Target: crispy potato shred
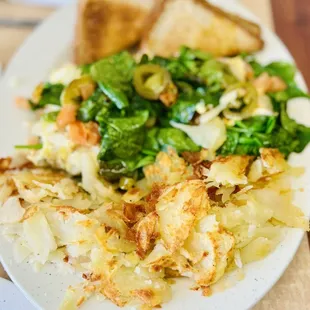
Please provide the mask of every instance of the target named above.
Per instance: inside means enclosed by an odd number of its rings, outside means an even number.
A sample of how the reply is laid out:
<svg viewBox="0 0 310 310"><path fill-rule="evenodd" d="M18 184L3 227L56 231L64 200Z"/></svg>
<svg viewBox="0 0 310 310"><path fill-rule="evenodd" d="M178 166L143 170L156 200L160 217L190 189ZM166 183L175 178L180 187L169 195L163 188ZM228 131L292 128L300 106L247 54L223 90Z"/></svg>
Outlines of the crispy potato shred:
<svg viewBox="0 0 310 310"><path fill-rule="evenodd" d="M135 187L123 195L120 200L90 194L83 185L63 172L44 168L37 168L24 163L12 165L14 159L2 159L0 173L0 231L13 243L15 259L20 263L26 260L38 271L47 263L54 263L62 274L74 271L79 272L84 282L68 289L60 309L77 309L93 295L105 297L119 307L128 306L151 309L171 300L171 278L180 277L190 278L191 286L207 297L212 293L212 285L219 281L226 272L242 268L245 264L264 258L280 243L285 227L291 227L309 230L309 223L301 210L292 204L293 194L290 181L296 174L276 149L261 149L259 157L239 156L218 157L211 161L200 160L199 154L185 154L184 158L197 159L188 163L172 150L158 154L156 162L144 168L145 178L136 183Z"/></svg>

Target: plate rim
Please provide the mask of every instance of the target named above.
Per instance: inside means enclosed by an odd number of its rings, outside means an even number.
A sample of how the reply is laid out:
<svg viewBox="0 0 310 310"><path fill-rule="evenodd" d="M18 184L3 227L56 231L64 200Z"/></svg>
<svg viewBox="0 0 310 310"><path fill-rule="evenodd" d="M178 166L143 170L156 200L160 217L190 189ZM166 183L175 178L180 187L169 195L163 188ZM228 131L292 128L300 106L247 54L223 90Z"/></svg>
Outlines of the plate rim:
<svg viewBox="0 0 310 310"><path fill-rule="evenodd" d="M41 31L44 26L51 23L67 10L75 9L75 4L69 4L55 11L42 22L34 30L23 42L13 55L4 72L0 80L0 94L2 88L7 87L4 82L7 80L11 65L22 55L24 50L31 40L38 35L36 34ZM255 299L249 305L249 309L255 306L274 286L282 276L294 258L305 234L303 231L296 232L293 250L290 253L289 257L287 256L282 269L277 275L270 278L268 287L257 294ZM287 47L274 31L268 27L256 16L241 3L234 0L233 2L236 4L237 10L242 8L243 11L247 13L249 19L257 22L260 26L263 33L271 34L280 44L282 49L287 55L292 63L296 63L294 59ZM7 263L0 252L0 260L4 268L14 283L24 295L35 307L40 308L41 306L39 302L21 285L16 277L11 273L11 269L8 261ZM300 73L300 82L305 90L308 88L302 75ZM212 2L221 7L225 0L213 0ZM309 213L305 215L309 217Z"/></svg>

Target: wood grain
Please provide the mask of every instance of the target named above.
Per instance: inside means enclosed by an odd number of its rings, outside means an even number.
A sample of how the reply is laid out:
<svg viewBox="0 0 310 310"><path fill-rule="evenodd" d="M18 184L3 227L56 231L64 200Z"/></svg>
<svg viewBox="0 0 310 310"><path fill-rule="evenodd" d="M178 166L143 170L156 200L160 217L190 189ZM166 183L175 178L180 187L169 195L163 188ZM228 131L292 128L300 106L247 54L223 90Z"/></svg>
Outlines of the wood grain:
<svg viewBox="0 0 310 310"><path fill-rule="evenodd" d="M33 30L32 28L8 27L0 26L0 64L5 66L13 55L16 50ZM50 8L35 6L16 5L3 2L0 2L0 18L19 19L42 20L52 13L54 11Z"/></svg>
<svg viewBox="0 0 310 310"><path fill-rule="evenodd" d="M7 274L3 268L1 264L0 265L0 278L10 279L9 278Z"/></svg>
<svg viewBox="0 0 310 310"><path fill-rule="evenodd" d="M12 4L5 2L0 1L0 17L3 18L8 17L6 18L16 19L20 18L21 19L42 19L42 20L46 17L52 12L55 10L51 8L38 6L28 5Z"/></svg>
<svg viewBox="0 0 310 310"><path fill-rule="evenodd" d="M296 60L298 67L303 74L309 87L310 87L310 46L310 0L271 0L272 7L274 15L275 27L276 32L287 46Z"/></svg>

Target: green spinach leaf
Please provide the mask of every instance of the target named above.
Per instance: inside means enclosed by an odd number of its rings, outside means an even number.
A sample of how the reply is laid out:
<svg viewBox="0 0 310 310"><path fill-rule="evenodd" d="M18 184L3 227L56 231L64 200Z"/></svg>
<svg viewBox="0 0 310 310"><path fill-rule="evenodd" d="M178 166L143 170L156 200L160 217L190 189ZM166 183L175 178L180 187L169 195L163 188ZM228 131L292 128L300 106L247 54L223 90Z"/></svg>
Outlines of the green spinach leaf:
<svg viewBox="0 0 310 310"><path fill-rule="evenodd" d="M166 149L169 146L173 147L178 153L180 153L186 151L190 151L195 152L200 150L200 147L193 142L184 132L178 129L174 128L160 128L157 137L158 142L162 149Z"/></svg>
<svg viewBox="0 0 310 310"><path fill-rule="evenodd" d="M199 87L192 91L184 92L181 91L177 101L172 107L168 113L169 119L181 123L188 124L193 118L196 112L197 104L207 106L209 105L216 106L219 104L219 100L222 94L222 92L215 93L209 92L209 89L205 87Z"/></svg>
<svg viewBox="0 0 310 310"><path fill-rule="evenodd" d="M252 68L254 73L255 77L257 77L263 73L264 72L266 72L266 70L265 66L261 65L261 64L251 57L251 58L248 62Z"/></svg>
<svg viewBox="0 0 310 310"><path fill-rule="evenodd" d="M293 136L287 131L283 128L282 127L278 127L278 128L273 134L270 139L271 139L271 143L270 147L274 148L278 148L281 153L282 153L287 157L293 152L297 152L299 145L300 142L295 138L297 137Z"/></svg>
<svg viewBox="0 0 310 310"><path fill-rule="evenodd" d="M220 62L215 59L211 59L209 60L204 62L199 71L198 74L199 77L205 80L206 84L209 88L209 92L215 93L221 91L225 88L225 86L233 83L237 81L236 80L234 76L228 70L226 65Z"/></svg>
<svg viewBox="0 0 310 310"><path fill-rule="evenodd" d="M155 127L147 131L143 147L142 152L144 154L156 156L156 154L160 151L160 147L161 148L159 143L157 137L159 130L160 129Z"/></svg>
<svg viewBox="0 0 310 310"><path fill-rule="evenodd" d="M282 127L289 133L292 135L295 135L297 131L298 127L298 125L294 120L290 119L287 113L286 103L281 103L280 119Z"/></svg>
<svg viewBox="0 0 310 310"><path fill-rule="evenodd" d="M293 64L284 62L272 62L265 67L265 69L269 74L270 75L274 76L278 76L282 78L287 84L294 82L294 80L296 72L296 68Z"/></svg>
<svg viewBox="0 0 310 310"><path fill-rule="evenodd" d="M224 156L231 154L246 155L253 155L258 156L260 147L266 147L270 146L271 133L274 129L274 125L275 117L258 116L247 119L243 121L237 121L234 127L229 127L227 131L227 138L225 142L219 150L218 153Z"/></svg>
<svg viewBox="0 0 310 310"><path fill-rule="evenodd" d="M54 105L59 105L60 107L61 103L60 100L61 94L65 86L61 84L57 84L45 83L43 86L41 97L38 103L35 103L30 100L29 101L30 105L33 111L34 110L40 109L42 108L49 104Z"/></svg>
<svg viewBox="0 0 310 310"><path fill-rule="evenodd" d="M147 155L156 156L157 153L162 150L166 150L170 146L174 148L178 153L185 151L199 151L200 147L193 142L184 132L178 129L174 128L159 128L155 127L147 131L145 141L143 146L142 153Z"/></svg>
<svg viewBox="0 0 310 310"><path fill-rule="evenodd" d="M166 112L162 103L158 101L150 101L146 99L143 98L137 94L135 94L132 99L129 107L128 108L129 112L132 111L132 112L137 111L146 110L149 112L149 116L151 117L155 117L156 118L161 116Z"/></svg>
<svg viewBox="0 0 310 310"><path fill-rule="evenodd" d="M270 97L277 102L286 102L290 99L301 97L310 98L310 95L305 92L299 88L299 87L294 84L289 84L291 85L288 85L287 89L283 91L272 93L269 94Z"/></svg>
<svg viewBox="0 0 310 310"><path fill-rule="evenodd" d="M225 156L230 154L251 155L259 156L259 149L262 147L276 148L287 157L293 152L301 152L310 141L310 128L296 123L294 120L290 119L287 113L285 103L281 103L280 108L280 115L271 117L263 116L253 117L243 121L239 121L234 124L236 125L227 129L227 139L217 153Z"/></svg>
<svg viewBox="0 0 310 310"><path fill-rule="evenodd" d="M246 155L253 155L258 156L260 147L271 147L273 143L272 142L272 136L274 132L276 124L276 117L258 116L241 121L237 121L233 127L229 127L227 131L227 139L223 145L219 150L218 153L224 156L231 154Z"/></svg>
<svg viewBox="0 0 310 310"><path fill-rule="evenodd" d="M170 119L180 123L188 124L193 118L196 112L196 108L197 104L200 101L190 99L185 97L185 98L179 98L177 102L177 103L172 106L170 113Z"/></svg>
<svg viewBox="0 0 310 310"><path fill-rule="evenodd" d="M297 136L299 141L299 143L295 150L295 152L299 153L303 151L310 141L310 128L303 125L299 125L298 128L297 132Z"/></svg>
<svg viewBox="0 0 310 310"><path fill-rule="evenodd" d="M77 118L83 122L95 121L97 115L104 107L108 109L111 104L108 99L106 95L102 92L100 88L97 88L93 94L86 100L82 102L77 114Z"/></svg>
<svg viewBox="0 0 310 310"><path fill-rule="evenodd" d="M269 75L274 76L278 76L282 78L287 84L294 82L295 75L296 73L296 69L294 65L290 63L284 62L273 62L265 66L259 63L255 60L250 60L249 63L251 66L253 70L256 77L260 75L264 72L267 72Z"/></svg>
<svg viewBox="0 0 310 310"><path fill-rule="evenodd" d="M123 109L129 105L129 99L132 95L133 91L132 83L131 83L135 66L135 62L132 56L128 52L124 51L120 53L103 59L95 63L91 66L90 73L92 77L99 85L101 89L119 109Z"/></svg>
<svg viewBox="0 0 310 310"><path fill-rule="evenodd" d="M296 84L295 79L296 69L294 65L290 63L282 62L273 62L265 66L260 64L254 60L250 60L249 63L252 67L256 77L265 72L272 76L279 76L285 81L287 85L287 89L279 92L269 93L269 96L276 102L285 102L292 98L301 97L305 97L310 98L309 94L300 89Z"/></svg>
<svg viewBox="0 0 310 310"><path fill-rule="evenodd" d="M166 68L170 73L174 81L186 81L203 84L203 82L199 80L197 74L204 62L212 58L210 54L197 50L191 49L187 47L181 47L180 52L178 57L170 58L165 58L156 56L150 60L145 54L142 58L141 61L142 64L151 63L159 65Z"/></svg>
<svg viewBox="0 0 310 310"><path fill-rule="evenodd" d="M238 145L239 141L239 135L241 135L237 132L232 130L227 130L227 137L224 143L220 149L219 148L218 154L225 156L227 156L231 154L236 154L236 149Z"/></svg>
<svg viewBox="0 0 310 310"><path fill-rule="evenodd" d="M139 169L147 165L152 164L155 160L155 156L146 156L139 154L139 155L131 158L123 159L119 159L119 158L106 161L100 161L100 169L99 173L107 180L113 182L117 181L123 176L129 177L137 179L139 176Z"/></svg>
<svg viewBox="0 0 310 310"><path fill-rule="evenodd" d="M84 65L80 65L79 68L81 70L81 74L84 75L89 75L90 73L90 71L92 64L86 64Z"/></svg>
<svg viewBox="0 0 310 310"><path fill-rule="evenodd" d="M237 121L234 128L240 128L239 132L249 133L251 134L256 132L259 133L270 133L273 131L275 124L276 117L258 116L254 117L252 117L248 119L241 121Z"/></svg>
<svg viewBox="0 0 310 310"><path fill-rule="evenodd" d="M192 49L188 47L184 46L182 46L180 50L180 54L179 59L182 60L198 60L205 61L209 60L214 57L209 53L196 49Z"/></svg>
<svg viewBox="0 0 310 310"><path fill-rule="evenodd" d="M148 111L138 111L132 116L127 117L109 118L102 123L100 127L102 136L101 148L98 156L100 160L104 160L117 157L115 158L125 159L130 158L138 154L142 149L145 137L145 131L144 126L147 120L149 115Z"/></svg>
<svg viewBox="0 0 310 310"><path fill-rule="evenodd" d="M299 142L294 151L298 153L303 151L304 149L310 141L310 127L307 127L301 124L295 123L297 122L292 119L290 119L287 113L287 108L285 103L281 103L281 109L280 118L282 127L293 137Z"/></svg>

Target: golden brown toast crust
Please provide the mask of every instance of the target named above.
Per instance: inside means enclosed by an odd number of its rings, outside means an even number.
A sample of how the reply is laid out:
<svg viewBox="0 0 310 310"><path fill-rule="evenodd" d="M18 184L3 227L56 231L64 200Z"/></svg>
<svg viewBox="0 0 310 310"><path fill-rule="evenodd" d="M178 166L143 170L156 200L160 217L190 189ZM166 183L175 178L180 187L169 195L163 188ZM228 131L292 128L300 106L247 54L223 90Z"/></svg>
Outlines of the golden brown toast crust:
<svg viewBox="0 0 310 310"><path fill-rule="evenodd" d="M144 40L147 40L148 37L151 31L151 30L158 20L161 14L164 10L166 5L169 0L157 0L155 5L152 11L149 15L147 19L147 21L144 27L142 35L142 39L141 42L143 43Z"/></svg>
<svg viewBox="0 0 310 310"><path fill-rule="evenodd" d="M212 11L213 14L223 19L229 20L229 21L237 26L242 29L255 39L257 45L251 50L244 50L244 52L252 52L260 50L264 47L264 42L261 37L261 31L260 27L256 23L252 22L233 14L226 12L204 0L191 0L192 2L197 4L203 8ZM143 38L140 44L140 51L148 53L148 52L152 53L152 49L149 49L148 42L153 30L169 2L172 2L176 0L158 0L157 5L148 21L149 22L145 29L144 33ZM243 51L236 47L235 49L232 49L228 52L217 56L233 56ZM160 56L168 56L167 54ZM171 34L172 38L173 41L173 34Z"/></svg>
<svg viewBox="0 0 310 310"><path fill-rule="evenodd" d="M74 51L74 56L76 64L83 64L90 63L106 56L113 54L130 47L139 41L141 37L146 18L149 14L149 10L141 6L135 5L129 1L125 2L108 0L80 0L78 6L78 15L76 27L76 33Z"/></svg>
<svg viewBox="0 0 310 310"><path fill-rule="evenodd" d="M227 12L213 5L205 0L193 0L200 4L208 8L217 14L227 18L231 20L233 22L237 24L255 36L260 37L261 35L261 29L259 25L253 22L243 18L238 15Z"/></svg>

